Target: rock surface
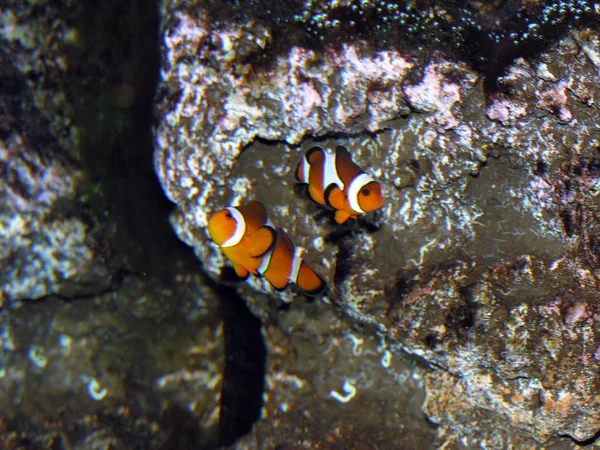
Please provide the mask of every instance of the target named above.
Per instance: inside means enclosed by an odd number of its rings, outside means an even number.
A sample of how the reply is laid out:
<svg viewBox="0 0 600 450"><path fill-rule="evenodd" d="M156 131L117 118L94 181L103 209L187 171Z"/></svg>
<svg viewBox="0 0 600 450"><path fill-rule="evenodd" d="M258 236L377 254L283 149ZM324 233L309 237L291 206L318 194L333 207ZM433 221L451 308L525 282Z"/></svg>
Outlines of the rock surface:
<svg viewBox="0 0 600 450"><path fill-rule="evenodd" d="M468 1L468 13L427 1L415 3L414 13L373 2L284 2L274 10L252 0L234 3L261 12L260 20L248 20L210 0L162 2L163 64L157 111L155 167L168 196L177 204L172 223L214 278L225 279L227 264L202 229L211 210L252 197L266 202L272 221L287 229L295 242L308 249L306 259L327 277L332 292L325 298L348 316L336 317L325 302L306 303L293 289L279 296L258 279L233 285L263 322L264 338L233 289L213 287L169 240L161 221L166 210L156 185L149 184L150 116L158 52L149 36L158 24L157 10L144 1L85 3L8 1L0 13L0 370L0 448L213 448L255 428L233 448L339 448L379 446L383 448L570 448L595 439L599 428L597 371L600 359L597 305L599 150L597 113L600 37L578 21L583 13L593 24L597 13L588 1L511 2L507 9ZM348 146L358 162L383 182L388 202L381 211L341 228L295 189L291 172L303 149L315 143ZM463 59L450 49L468 44L468 27L489 34L501 53ZM503 73L501 60L519 43L543 40L549 31L561 39L549 39L535 56L517 60ZM383 22L413 19L400 46L362 41L367 36L382 37L395 28ZM497 64L494 78L473 68L491 59ZM282 18L297 31L282 37ZM354 23L337 23L341 8ZM216 6L222 10L220 20L210 20ZM571 19L580 26L564 29ZM302 45L317 38L319 45Z"/></svg>
<svg viewBox="0 0 600 450"><path fill-rule="evenodd" d="M232 447L237 449L316 448L401 448L412 449L437 447L441 442L436 437L434 427L425 420L420 407L424 400L424 376L427 371L401 355L397 344L387 342L384 337L367 330L353 329L348 322L335 316L327 304L298 301L284 310L271 314L264 324L264 333L268 354L266 373L265 402L261 419L248 434Z"/></svg>
<svg viewBox="0 0 600 450"><path fill-rule="evenodd" d="M80 165L74 159L77 135L72 123L74 111L65 94L68 66L64 48L74 42L73 12L63 14L63 8L49 8L46 14L36 14L30 5L13 1L10 7L0 14L0 128L0 293L0 307L7 302L39 298L51 294L67 296L89 294L106 290L110 285L114 270L111 266L110 253L103 242L106 232L95 225L95 218L86 206L81 186L85 178Z"/></svg>
<svg viewBox="0 0 600 450"><path fill-rule="evenodd" d="M217 441L224 359L222 322L218 319L219 302L201 275L189 273L181 266L178 274L169 284L129 277L118 290L92 299L69 302L53 297L43 300L43 308L27 306L17 310L5 310L0 313L0 407L0 448L49 448L43 442L53 442L60 448L190 448L215 448Z"/></svg>
<svg viewBox="0 0 600 450"><path fill-rule="evenodd" d="M77 212L79 201L77 187L81 181L82 173L72 165L32 147L22 135L11 133L0 141L0 201L3 205L0 214L0 231L2 245L0 245L0 307L6 302L40 298L53 293L64 296L83 295L108 289L112 277L108 261L109 251L101 241L102 233L87 216Z"/></svg>
<svg viewBox="0 0 600 450"><path fill-rule="evenodd" d="M211 22L201 9L191 12L179 2L165 2L163 11L164 55L157 117L155 167L167 195L178 205L171 219L180 239L192 246L208 272L217 278L227 264L203 230L210 211L253 198L266 203L272 222L286 229L295 243L309 249L307 260L330 281L330 300L358 322L371 324L406 351L438 370L429 377L424 411L448 443L461 442L467 447L504 448L528 441L551 445L569 437L579 442L593 438L600 429L597 378L600 336L596 311L598 279L598 184L600 180L597 105L598 53L599 35L591 29L575 29L534 58L516 60L496 82L498 90L487 90L480 74L440 53L423 55L417 50L374 50L365 42L341 44L321 52L293 46L269 66L254 67L249 61L272 43L271 30L257 22ZM346 144L358 163L382 181L388 200L380 212L345 227L336 227L324 212L295 191L292 171L301 153L316 140L323 145ZM260 279L238 286L254 313L267 318L271 307L258 292L272 292ZM506 423L506 433L498 433L493 423ZM289 291L280 297L286 300L298 297Z"/></svg>
<svg viewBox="0 0 600 450"><path fill-rule="evenodd" d="M126 62L119 33L131 15L141 22L157 10L145 2L129 2L126 14L115 15L115 1L96 5L66 1L49 2L5 1L0 9L0 392L0 449L183 448L215 448L219 437L220 398L224 363L223 327L218 313L220 302L214 291L169 229L162 194L151 168L150 114L152 97L137 103L125 85L111 90L124 65L136 69L131 57ZM124 232L125 217L117 217L115 205L134 197L136 205L128 209L138 220L133 222L135 237ZM137 46L135 57L149 70L151 59L144 59L144 46ZM135 74L137 94L144 94L144 77ZM138 27L148 46L148 27ZM127 146L133 136L136 146ZM136 158L145 153L144 163Z"/></svg>

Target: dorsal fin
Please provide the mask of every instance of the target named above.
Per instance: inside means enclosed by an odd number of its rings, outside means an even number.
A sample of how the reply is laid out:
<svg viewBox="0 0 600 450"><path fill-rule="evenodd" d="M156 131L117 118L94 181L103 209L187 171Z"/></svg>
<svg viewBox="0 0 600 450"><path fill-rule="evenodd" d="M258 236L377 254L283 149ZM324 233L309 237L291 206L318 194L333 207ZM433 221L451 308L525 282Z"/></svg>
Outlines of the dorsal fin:
<svg viewBox="0 0 600 450"><path fill-rule="evenodd" d="M311 165L322 164L324 157L324 149L319 146L313 146L306 152L305 157L307 162Z"/></svg>
<svg viewBox="0 0 600 450"><path fill-rule="evenodd" d="M360 167L355 164L350 153L346 147L340 145L335 149L336 157L336 169L338 175L344 184L343 190L346 191L353 179L364 172Z"/></svg>
<svg viewBox="0 0 600 450"><path fill-rule="evenodd" d="M267 223L267 214L265 206L261 202L257 201L252 201L247 204L242 206L236 207L244 217L246 224L246 234L250 234L255 232Z"/></svg>

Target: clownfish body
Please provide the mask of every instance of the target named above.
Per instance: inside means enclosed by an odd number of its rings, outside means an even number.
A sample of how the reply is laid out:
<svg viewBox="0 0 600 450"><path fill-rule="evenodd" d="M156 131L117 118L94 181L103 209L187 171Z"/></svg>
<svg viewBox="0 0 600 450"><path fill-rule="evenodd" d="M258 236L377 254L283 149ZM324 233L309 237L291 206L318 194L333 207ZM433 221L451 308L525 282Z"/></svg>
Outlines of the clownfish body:
<svg viewBox="0 0 600 450"><path fill-rule="evenodd" d="M295 175L297 182L308 184L308 193L312 200L322 205L326 205L336 210L335 217L336 222L341 224L350 218L356 219L358 215L367 213L380 208L383 203L381 185L367 174L353 162L350 154L344 146L338 146L335 151L326 150L316 145L307 151L296 168Z"/></svg>
<svg viewBox="0 0 600 450"><path fill-rule="evenodd" d="M208 223L208 232L210 237L220 248L233 265L234 269L239 277L245 278L251 273L258 276L262 276L277 290L284 290L290 281L296 283L300 289L309 295L318 295L325 289L325 281L304 262L300 256L301 252L296 249L286 233L280 228L275 229L268 224L267 215L264 205L257 201L252 201L246 205L237 207L230 207L213 214Z"/></svg>
<svg viewBox="0 0 600 450"><path fill-rule="evenodd" d="M213 214L208 223L208 233L213 242L219 246L225 255L232 263L237 275L242 278L246 278L249 273L259 275L257 270L261 263L261 258L273 249L275 244L276 234L275 230L267 224L267 216L265 207L262 203L254 201L243 206L226 208Z"/></svg>
<svg viewBox="0 0 600 450"><path fill-rule="evenodd" d="M317 295L323 291L325 287L325 282L301 257L302 250L294 246L289 237L282 228L277 228L277 236L275 246L272 251L265 256L261 265L257 270L276 290L282 290L286 288L289 281L296 283L303 292L309 295Z"/></svg>

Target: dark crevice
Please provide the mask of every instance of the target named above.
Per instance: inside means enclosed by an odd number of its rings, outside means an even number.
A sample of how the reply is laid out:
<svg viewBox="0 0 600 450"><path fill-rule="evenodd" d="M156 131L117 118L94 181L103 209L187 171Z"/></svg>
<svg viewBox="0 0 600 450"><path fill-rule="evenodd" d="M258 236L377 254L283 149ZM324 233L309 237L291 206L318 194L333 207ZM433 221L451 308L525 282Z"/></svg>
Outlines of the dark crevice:
<svg viewBox="0 0 600 450"><path fill-rule="evenodd" d="M573 219L572 214L570 211L566 210L562 210L559 214L560 218L562 222L564 231L567 236L569 237L573 237L574 233L574 223Z"/></svg>
<svg viewBox="0 0 600 450"><path fill-rule="evenodd" d="M535 164L534 175L542 177L547 173L548 167L547 163L543 160L541 158L537 160Z"/></svg>
<svg viewBox="0 0 600 450"><path fill-rule="evenodd" d="M470 330L475 324L478 307L474 300L475 295L472 293L476 285L467 285L459 288L460 302L452 306L447 313L445 320L445 325L448 330L454 332L458 340L466 339L471 335ZM435 341L430 345L435 345Z"/></svg>
<svg viewBox="0 0 600 450"><path fill-rule="evenodd" d="M73 85L71 101L76 109L75 124L81 135L79 152L86 174L87 207L108 224L114 224L109 248L104 256L118 269L163 278L166 282L172 278L173 261L186 261L188 267L193 267L193 252L176 237L168 219L173 206L164 194L153 167L154 138L152 132L154 98L159 78L160 59L159 2L135 0L126 5L113 1L101 5L88 1L81 3L77 17L77 27L81 34L82 51L70 49L70 68L82 72L73 78L82 81L81 85Z"/></svg>
<svg viewBox="0 0 600 450"><path fill-rule="evenodd" d="M429 333L431 334L426 335L423 341L424 345L430 350L434 350L438 343L438 338L436 334L434 333Z"/></svg>
<svg viewBox="0 0 600 450"><path fill-rule="evenodd" d="M413 282L411 283L407 278L399 276L391 289L386 292L386 298L392 298L395 305L396 304L400 304L403 302L404 298L411 288L415 283Z"/></svg>
<svg viewBox="0 0 600 450"><path fill-rule="evenodd" d="M338 250L336 257L334 274L333 279L333 284L337 287L341 286L346 279L351 273L353 263L351 259L353 252L353 247L350 243L347 237L343 237L341 241L339 241ZM325 241L328 242L333 242L327 240L332 237L328 236Z"/></svg>
<svg viewBox="0 0 600 450"><path fill-rule="evenodd" d="M241 436L249 432L252 426L260 417L263 404L264 383L266 367L266 349L261 330L261 321L253 315L235 289L222 286L217 286L217 292L221 300L221 307L224 331L225 364L220 406L219 439L220 445L226 446L232 444Z"/></svg>
<svg viewBox="0 0 600 450"><path fill-rule="evenodd" d="M385 298L388 302L386 316L389 320L393 322L397 319L396 315L399 313L399 309L403 303L406 296L416 284L416 281L410 279L407 273L397 274L395 281L385 287Z"/></svg>

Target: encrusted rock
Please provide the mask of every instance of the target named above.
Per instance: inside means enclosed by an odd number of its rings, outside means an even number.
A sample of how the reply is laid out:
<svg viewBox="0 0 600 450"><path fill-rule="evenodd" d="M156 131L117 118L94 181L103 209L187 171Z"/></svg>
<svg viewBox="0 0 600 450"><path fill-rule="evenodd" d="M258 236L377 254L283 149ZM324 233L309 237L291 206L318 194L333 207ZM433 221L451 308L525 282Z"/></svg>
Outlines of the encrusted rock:
<svg viewBox="0 0 600 450"><path fill-rule="evenodd" d="M74 110L67 97L68 71L66 48L75 44L74 11L68 8L70 2L65 1L41 11L26 2L8 2L0 15L0 61L2 68L0 72L0 239L0 308L10 302L43 297L52 294L67 296L92 294L104 291L110 286L115 269L111 268L110 255L105 240L107 233L97 224L95 215L91 212L82 188L84 177L80 161L76 161L77 135L73 122Z"/></svg>
<svg viewBox="0 0 600 450"><path fill-rule="evenodd" d="M330 448L331 435L335 432L335 445L344 448L388 448L393 441L393 448L432 448L439 445L434 427L425 422L420 407L424 400L423 377L427 371L400 355L398 343L388 341L382 336L352 328L348 322L335 316L327 305L319 302L308 303L300 301L290 305L288 309L274 314L264 322L264 334L268 352L263 413L260 421L253 427L252 432L240 440L233 448L240 449L272 449L295 445L301 439L307 448Z"/></svg>
<svg viewBox="0 0 600 450"><path fill-rule="evenodd" d="M53 293L68 296L102 291L110 285L111 275L105 258L106 250L98 238L97 230L86 215L81 215L76 208L79 201L77 189L83 174L67 162L42 150L32 147L27 139L15 132L0 138L0 201L3 205L0 212L0 307L6 301L12 301L39 298Z"/></svg>
<svg viewBox="0 0 600 450"><path fill-rule="evenodd" d="M600 226L597 195L600 178L597 71L599 34L591 30L575 29L534 58L516 60L496 82L496 90L486 90L480 73L439 53L423 55L412 49L372 50L367 42L342 43L319 52L294 45L268 66L252 67L252 57L269 45L270 30L262 24L211 22L201 9L191 13L176 2L164 2L164 63L157 115L155 166L167 195L178 205L171 219L180 238L193 247L208 272L217 277L227 263L202 230L211 211L252 197L265 203L272 221L287 230L295 243L308 249L307 260L328 278L332 293L329 298L355 319L371 324L440 371L431 373L424 410L448 441L501 448L527 441L548 442L560 435L583 441L594 436L600 428L596 386L600 337L595 312L597 301ZM317 207L295 192L292 172L302 150L316 141L324 145L347 145L357 162L383 182L387 201L381 211L340 229ZM259 314L267 314L268 306L243 283L250 307ZM253 277L248 285L261 291L270 291L264 282ZM506 423L508 432L499 436L492 423ZM482 410L496 418L490 422L477 420Z"/></svg>
<svg viewBox="0 0 600 450"><path fill-rule="evenodd" d="M11 437L28 436L33 449L44 439L79 448L95 448L102 443L120 448L162 448L173 445L185 447L214 448L217 442L224 360L222 324L218 317L218 299L205 284L203 275L178 268L179 274L169 283L148 279L127 278L118 290L84 301L68 302L52 297L45 299L42 307L28 306L15 310L3 310L0 315L0 403L1 415L0 440L3 444Z"/></svg>

